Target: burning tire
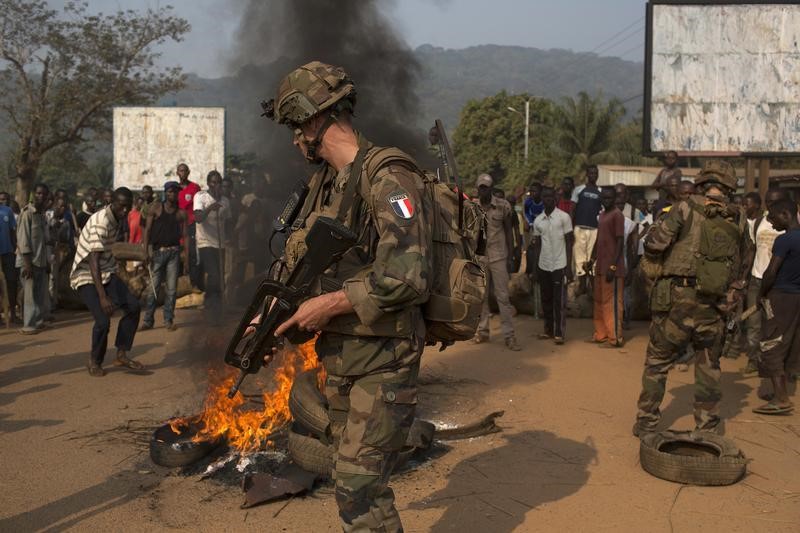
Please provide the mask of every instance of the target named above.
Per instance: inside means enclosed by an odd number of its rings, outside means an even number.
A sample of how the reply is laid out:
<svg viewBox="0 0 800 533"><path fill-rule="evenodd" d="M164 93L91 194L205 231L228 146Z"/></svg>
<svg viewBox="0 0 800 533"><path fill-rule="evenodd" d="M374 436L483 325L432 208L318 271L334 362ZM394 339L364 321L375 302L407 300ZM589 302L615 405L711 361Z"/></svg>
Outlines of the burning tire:
<svg viewBox="0 0 800 533"><path fill-rule="evenodd" d="M745 475L747 460L737 446L730 440L715 434L706 432L678 432L667 431L644 435L640 444L640 461L643 469L654 476L667 480L685 484L717 486L734 484Z"/></svg>
<svg viewBox="0 0 800 533"><path fill-rule="evenodd" d="M297 424L313 435L324 440L330 440L329 419L326 399L317 387L317 370L309 370L298 375L292 385L289 398L289 406L292 417ZM435 431L435 427L432 423L416 418L413 423L406 441L406 446L423 449L427 449L433 441Z"/></svg>
<svg viewBox="0 0 800 533"><path fill-rule="evenodd" d="M293 424L290 428L288 434L288 449L290 457L297 465L306 470L330 478L334 468L334 447L325 444L313 436L302 434L302 429ZM415 447L406 447L400 453L394 471L405 465L416 451Z"/></svg>
<svg viewBox="0 0 800 533"><path fill-rule="evenodd" d="M192 439L198 430L196 423L192 423L177 435L167 423L154 431L150 441L150 458L156 464L167 467L177 467L189 465L208 455L222 443L222 437L193 441Z"/></svg>

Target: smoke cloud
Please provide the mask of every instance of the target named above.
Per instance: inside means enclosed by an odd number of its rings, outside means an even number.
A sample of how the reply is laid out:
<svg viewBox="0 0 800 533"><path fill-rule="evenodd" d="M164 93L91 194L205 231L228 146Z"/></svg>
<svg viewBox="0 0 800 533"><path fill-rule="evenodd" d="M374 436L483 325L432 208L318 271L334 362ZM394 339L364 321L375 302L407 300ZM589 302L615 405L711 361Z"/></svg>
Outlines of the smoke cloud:
<svg viewBox="0 0 800 533"><path fill-rule="evenodd" d="M398 34L383 12L388 2L376 0L275 0L269 1L249 0L245 3L236 45L229 63L236 75L231 88L241 94L241 100L253 109L244 123L229 124L229 129L241 130L231 134L245 136L244 143L236 143L266 158L271 175L279 183L298 178L298 172L307 172L300 156L291 144L288 130L260 116L260 101L274 97L279 81L293 69L312 60L316 60L343 67L354 81L358 95L355 117L355 126L376 144L397 146L417 156L425 155L425 133L414 129L418 112L418 99L414 90L422 69L408 46Z"/></svg>

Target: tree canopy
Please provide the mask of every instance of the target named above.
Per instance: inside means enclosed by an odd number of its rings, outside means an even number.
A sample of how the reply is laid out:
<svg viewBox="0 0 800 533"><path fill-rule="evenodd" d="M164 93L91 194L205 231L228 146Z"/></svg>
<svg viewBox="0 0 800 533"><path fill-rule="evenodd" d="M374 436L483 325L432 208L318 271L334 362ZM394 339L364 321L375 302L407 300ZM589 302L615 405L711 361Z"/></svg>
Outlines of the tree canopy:
<svg viewBox="0 0 800 533"><path fill-rule="evenodd" d="M552 170L553 161L549 149L553 142L553 126L555 115L553 103L545 99L533 97L527 94L509 95L504 91L485 99L469 101L462 111L461 119L454 133L455 154L458 160L459 170L468 181L473 181L481 173L488 173L506 188L526 184L538 175L547 174ZM527 164L524 155L524 105L530 100L529 150Z"/></svg>
<svg viewBox="0 0 800 533"><path fill-rule="evenodd" d="M640 118L624 121L625 109L617 99L605 100L601 96L591 97L583 91L576 97L565 97L558 103L526 94L510 95L503 91L487 98L469 101L462 111L461 119L454 133L454 143L460 171L469 183L482 173L489 173L502 188L510 191L536 180L555 185L566 175L578 176L588 164L657 164L641 156L642 125ZM521 112L527 99L531 102L529 153L527 164L524 158L524 119Z"/></svg>
<svg viewBox="0 0 800 533"><path fill-rule="evenodd" d="M10 166L17 183L16 198L22 204L26 202L32 185L47 155L57 148L77 144L109 134L112 106L151 104L163 95L183 88L184 77L179 67L160 67L155 64L160 55L155 48L168 40L179 41L190 28L187 21L173 15L170 6L141 13L130 10L109 14L89 14L86 3L67 2L61 12L49 8L47 2L26 0L0 0L0 107L15 138L15 147Z"/></svg>

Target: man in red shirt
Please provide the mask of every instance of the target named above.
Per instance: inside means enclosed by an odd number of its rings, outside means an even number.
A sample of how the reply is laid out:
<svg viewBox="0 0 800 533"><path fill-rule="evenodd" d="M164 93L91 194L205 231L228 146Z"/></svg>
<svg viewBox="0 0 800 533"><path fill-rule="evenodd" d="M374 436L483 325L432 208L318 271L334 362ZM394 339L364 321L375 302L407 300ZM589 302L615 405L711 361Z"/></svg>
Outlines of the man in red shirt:
<svg viewBox="0 0 800 533"><path fill-rule="evenodd" d="M573 177L567 176L563 178L560 188L560 193L556 207L567 214L571 217L574 215L575 203L571 199L573 191L575 187Z"/></svg>
<svg viewBox="0 0 800 533"><path fill-rule="evenodd" d="M623 213L615 206L615 190L606 187L601 194L601 201L603 209L599 216L597 239L592 252L592 259L595 263L594 290L594 306L593 315L594 329L593 342L602 343L607 347L615 347L622 346L623 342L621 327L623 311L623 281L625 276L624 247L625 224Z"/></svg>
<svg viewBox="0 0 800 533"><path fill-rule="evenodd" d="M181 189L178 198L178 207L186 213L188 242L187 246L189 253L189 273L190 281L193 287L202 291L204 288L203 280L199 266L197 254L195 221L193 208L194 202L194 196L201 190L199 185L189 180L190 169L184 162L178 165L176 172L179 178L179 182Z"/></svg>
<svg viewBox="0 0 800 533"><path fill-rule="evenodd" d="M140 196L135 199L134 205L128 216L129 240L130 243L139 244L142 240L142 215L141 210L145 200Z"/></svg>

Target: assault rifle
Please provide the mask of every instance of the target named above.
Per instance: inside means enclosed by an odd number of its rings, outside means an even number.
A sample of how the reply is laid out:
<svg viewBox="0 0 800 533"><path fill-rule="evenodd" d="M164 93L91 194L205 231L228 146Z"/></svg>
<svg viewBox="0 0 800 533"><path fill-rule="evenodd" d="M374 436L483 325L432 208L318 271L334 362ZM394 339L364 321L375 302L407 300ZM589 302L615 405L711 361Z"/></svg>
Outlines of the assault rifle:
<svg viewBox="0 0 800 533"><path fill-rule="evenodd" d="M434 125L429 131L428 138L431 145L437 147L441 168L444 174L443 178L439 177L440 181L455 185L455 190L458 194L458 227L459 231L463 230L465 222L464 217L464 202L468 199L456 165L456 161L449 142L444 125L440 119L435 119ZM485 255L486 241L486 228L482 225L478 239L476 251L477 255Z"/></svg>
<svg viewBox="0 0 800 533"><path fill-rule="evenodd" d="M272 348L282 347L282 340L275 337L274 333L278 326L290 318L302 302L310 297L315 281L333 264L338 261L357 241L357 237L352 231L336 220L326 217L319 217L309 230L305 240L308 250L289 275L285 283L273 280L266 280L261 283L228 345L225 356L225 363L240 369L237 380L228 392L228 397L233 398L247 375L257 373L263 365L264 356L272 353ZM261 313L260 323L256 325L251 322ZM255 329L254 333L246 335L247 330L252 324Z"/></svg>

